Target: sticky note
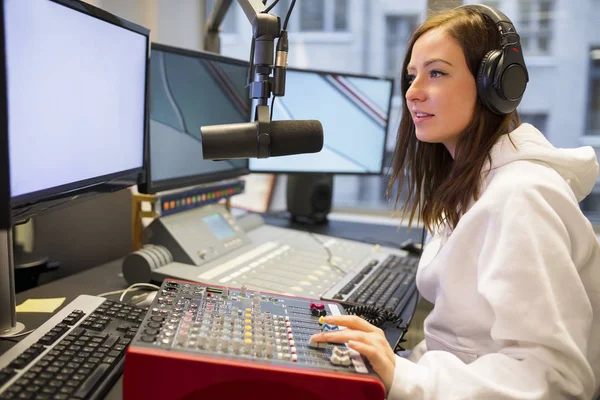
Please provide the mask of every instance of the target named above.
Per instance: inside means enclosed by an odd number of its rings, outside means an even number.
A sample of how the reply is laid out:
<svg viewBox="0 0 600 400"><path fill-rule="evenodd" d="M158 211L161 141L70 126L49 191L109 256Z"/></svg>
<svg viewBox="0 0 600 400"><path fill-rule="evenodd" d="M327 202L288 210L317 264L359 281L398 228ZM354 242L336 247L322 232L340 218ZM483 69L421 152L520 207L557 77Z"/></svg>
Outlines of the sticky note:
<svg viewBox="0 0 600 400"><path fill-rule="evenodd" d="M33 299L29 299L24 302L16 307L16 312L28 312L49 313L53 313L57 308L61 306L66 299L67 298L55 298Z"/></svg>

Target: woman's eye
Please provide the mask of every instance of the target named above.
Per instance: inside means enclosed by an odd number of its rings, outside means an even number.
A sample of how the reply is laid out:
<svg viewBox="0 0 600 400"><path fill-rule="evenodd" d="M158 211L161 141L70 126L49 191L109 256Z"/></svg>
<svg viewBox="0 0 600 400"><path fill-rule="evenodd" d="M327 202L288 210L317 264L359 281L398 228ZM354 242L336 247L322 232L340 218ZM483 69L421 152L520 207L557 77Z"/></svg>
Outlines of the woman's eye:
<svg viewBox="0 0 600 400"><path fill-rule="evenodd" d="M407 75L405 79L406 79L407 84L409 85L413 83L415 79L415 76L413 75Z"/></svg>
<svg viewBox="0 0 600 400"><path fill-rule="evenodd" d="M437 70L434 70L430 71L430 76L434 78L437 78L446 75L444 72Z"/></svg>

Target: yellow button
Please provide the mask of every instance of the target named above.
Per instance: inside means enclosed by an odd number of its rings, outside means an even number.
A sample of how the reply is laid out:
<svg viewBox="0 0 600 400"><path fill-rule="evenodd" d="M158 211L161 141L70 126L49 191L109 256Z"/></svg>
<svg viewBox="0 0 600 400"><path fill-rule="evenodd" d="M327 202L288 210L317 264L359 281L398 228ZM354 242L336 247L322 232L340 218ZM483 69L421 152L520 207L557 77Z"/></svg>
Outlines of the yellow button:
<svg viewBox="0 0 600 400"><path fill-rule="evenodd" d="M251 322L251 320L250 319L246 319L245 322L246 324L250 324Z"/></svg>
<svg viewBox="0 0 600 400"><path fill-rule="evenodd" d="M250 337L252 337L252 333L250 332L245 332L245 336Z"/></svg>
<svg viewBox="0 0 600 400"><path fill-rule="evenodd" d="M245 338L245 343L252 344L252 339L248 338L246 340Z"/></svg>
<svg viewBox="0 0 600 400"><path fill-rule="evenodd" d="M319 319L319 324L323 324L325 321L323 316L322 315Z"/></svg>
<svg viewBox="0 0 600 400"><path fill-rule="evenodd" d="M251 318L251 314L250 313L246 313L245 316L247 318Z"/></svg>
<svg viewBox="0 0 600 400"><path fill-rule="evenodd" d="M251 308L246 308L245 311L250 312L251 312Z"/></svg>
<svg viewBox="0 0 600 400"><path fill-rule="evenodd" d="M246 325L245 328L245 330L250 331L252 330L252 327L250 325Z"/></svg>

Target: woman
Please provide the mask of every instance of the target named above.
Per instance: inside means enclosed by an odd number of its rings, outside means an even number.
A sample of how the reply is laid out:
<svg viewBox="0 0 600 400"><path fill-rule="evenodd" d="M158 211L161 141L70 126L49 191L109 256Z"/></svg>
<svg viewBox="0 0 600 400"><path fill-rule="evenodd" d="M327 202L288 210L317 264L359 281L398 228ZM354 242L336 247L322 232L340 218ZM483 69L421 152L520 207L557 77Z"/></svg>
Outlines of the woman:
<svg viewBox="0 0 600 400"><path fill-rule="evenodd" d="M404 63L403 109L390 188L408 172L409 196L405 205L410 222L418 209L428 230L434 233L424 250L417 274L417 284L422 296L436 305L425 322L425 338L406 359L394 354L380 329L355 316L327 317L326 322L348 328L312 336L315 341L345 343L365 356L383 381L390 399L477 399L590 399L600 384L600 246L589 221L582 214L577 204L591 191L598 175L598 163L592 148L565 150L554 148L537 129L528 124L521 124L516 111L503 113L482 99L482 89L476 84L481 61L488 52L500 48L500 35L493 21L476 8L462 6L430 18L413 34Z"/></svg>

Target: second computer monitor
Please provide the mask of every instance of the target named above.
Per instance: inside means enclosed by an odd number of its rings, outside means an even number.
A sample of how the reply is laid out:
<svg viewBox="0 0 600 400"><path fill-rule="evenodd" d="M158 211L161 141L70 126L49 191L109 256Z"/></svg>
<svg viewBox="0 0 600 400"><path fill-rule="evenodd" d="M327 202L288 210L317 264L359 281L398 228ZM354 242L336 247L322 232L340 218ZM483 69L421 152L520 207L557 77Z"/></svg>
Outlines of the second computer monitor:
<svg viewBox="0 0 600 400"><path fill-rule="evenodd" d="M210 53L192 51L159 44L152 44L151 55L151 93L149 167L146 185L139 190L149 193L179 188L240 176L248 173L248 160L209 161L203 159L200 126L245 122L249 121L251 102L249 98L247 85L248 63L240 60L224 57Z"/></svg>
<svg viewBox="0 0 600 400"><path fill-rule="evenodd" d="M377 174L382 173L393 85L394 80L329 72L294 69L288 69L285 96L277 99L274 106L273 120L296 120L315 119L320 121L323 126L324 142L323 149L318 153L250 160L250 171L255 172L300 173Z"/></svg>

